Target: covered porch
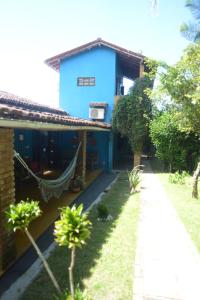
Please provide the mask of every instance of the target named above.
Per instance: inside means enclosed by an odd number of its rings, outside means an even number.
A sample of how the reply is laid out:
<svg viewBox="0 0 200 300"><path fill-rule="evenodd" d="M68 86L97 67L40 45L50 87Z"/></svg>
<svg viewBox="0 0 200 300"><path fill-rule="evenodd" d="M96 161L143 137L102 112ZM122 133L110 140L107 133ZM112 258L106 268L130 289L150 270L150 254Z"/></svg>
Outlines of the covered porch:
<svg viewBox="0 0 200 300"><path fill-rule="evenodd" d="M100 162L100 154L98 147L98 142L91 146L90 143L91 136L97 136L103 133L110 135L110 127L106 124L94 122L76 118L72 118L66 114L59 114L59 110L49 113L50 108L41 107L47 112L40 111L35 103L33 111L33 104L9 101L0 98L0 274L4 272L30 245L21 232L14 233L9 231L6 225L7 222L5 212L8 208L10 204L29 198L39 201L40 206L43 212L42 216L31 225L31 231L35 239L39 237L58 216L60 207L68 205L72 203L78 195L71 191L64 191L59 199L55 198L50 199L48 203L44 203L36 181L28 176L27 172L19 172L20 166L14 161L14 149L17 150L33 172L46 179L57 178L67 166L80 141L81 145L75 171L75 176L81 176L84 190L99 175L102 169ZM48 142L53 144L54 148L48 149L48 158L43 146L48 136ZM74 144L70 141L71 137L76 137ZM109 149L109 137L108 139L108 151ZM61 135L65 138L60 139Z"/></svg>

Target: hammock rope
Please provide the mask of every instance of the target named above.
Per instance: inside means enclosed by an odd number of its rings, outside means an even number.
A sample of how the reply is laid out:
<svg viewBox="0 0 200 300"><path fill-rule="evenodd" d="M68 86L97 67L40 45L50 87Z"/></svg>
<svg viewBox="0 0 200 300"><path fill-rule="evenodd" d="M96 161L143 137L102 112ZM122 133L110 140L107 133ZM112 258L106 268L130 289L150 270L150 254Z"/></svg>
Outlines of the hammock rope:
<svg viewBox="0 0 200 300"><path fill-rule="evenodd" d="M49 180L38 177L28 166L24 160L22 158L19 153L17 153L14 149L14 156L28 172L29 174L33 176L38 183L42 196L43 200L47 203L49 199L53 197L59 198L63 192L63 191L68 190L71 179L74 177L76 164L77 162L79 151L81 144L80 142L74 157L68 166L62 174L56 179Z"/></svg>

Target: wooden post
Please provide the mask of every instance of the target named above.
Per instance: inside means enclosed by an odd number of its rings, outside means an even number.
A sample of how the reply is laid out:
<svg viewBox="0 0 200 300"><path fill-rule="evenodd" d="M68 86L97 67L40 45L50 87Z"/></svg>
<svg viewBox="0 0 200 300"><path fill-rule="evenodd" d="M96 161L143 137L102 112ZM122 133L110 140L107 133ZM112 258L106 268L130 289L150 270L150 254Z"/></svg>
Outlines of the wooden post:
<svg viewBox="0 0 200 300"><path fill-rule="evenodd" d="M139 75L140 79L142 77L144 77L144 62L142 61L141 60L140 65Z"/></svg>
<svg viewBox="0 0 200 300"><path fill-rule="evenodd" d="M82 144L81 145L80 153L79 157L79 161L78 165L77 175L81 176L83 181L83 185L85 185L86 175L86 155L87 137L87 131L85 130L79 132L79 139Z"/></svg>
<svg viewBox="0 0 200 300"><path fill-rule="evenodd" d="M15 240L15 234L7 229L6 225L7 221L5 214L5 211L8 209L9 205L15 202L15 188L14 171L13 148L13 142L14 134L13 129L0 128L0 273L4 270L13 262L16 257Z"/></svg>
<svg viewBox="0 0 200 300"><path fill-rule="evenodd" d="M86 154L87 138L87 131L83 131L83 135L82 148L82 158L83 156L82 161L83 159L82 168L82 172L83 184L85 184L86 176Z"/></svg>
<svg viewBox="0 0 200 300"><path fill-rule="evenodd" d="M109 135L108 139L109 138L108 153L108 171L111 172L112 172L113 166L113 133L111 132L108 133Z"/></svg>

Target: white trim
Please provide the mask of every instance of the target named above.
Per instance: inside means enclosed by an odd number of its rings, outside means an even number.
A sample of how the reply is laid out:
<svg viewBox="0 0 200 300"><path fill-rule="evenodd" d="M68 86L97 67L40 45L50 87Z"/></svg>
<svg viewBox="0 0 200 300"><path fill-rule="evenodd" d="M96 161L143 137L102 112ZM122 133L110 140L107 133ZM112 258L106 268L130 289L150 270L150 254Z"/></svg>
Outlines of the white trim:
<svg viewBox="0 0 200 300"><path fill-rule="evenodd" d="M72 131L73 130L81 130L104 131L110 131L111 129L102 128L100 127L91 126L85 125L87 126L71 125L66 125L50 123L40 122L36 121L22 120L8 119L0 118L0 127L14 128L33 129L43 130L56 131L64 131L68 130Z"/></svg>

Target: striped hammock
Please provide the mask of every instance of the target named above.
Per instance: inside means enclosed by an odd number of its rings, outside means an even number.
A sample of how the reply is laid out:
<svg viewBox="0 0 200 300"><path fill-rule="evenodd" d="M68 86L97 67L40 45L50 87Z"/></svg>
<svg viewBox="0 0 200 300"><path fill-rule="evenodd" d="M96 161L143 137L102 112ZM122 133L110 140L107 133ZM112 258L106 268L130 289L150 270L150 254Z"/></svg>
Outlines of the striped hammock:
<svg viewBox="0 0 200 300"><path fill-rule="evenodd" d="M40 189L43 200L46 202L53 197L59 198L63 192L64 191L68 190L71 179L74 177L76 164L81 143L80 143L78 147L74 157L66 169L57 179L49 180L38 177L28 166L26 163L22 158L19 153L17 153L14 149L14 156L29 173L31 175L35 178L38 183L38 185Z"/></svg>

